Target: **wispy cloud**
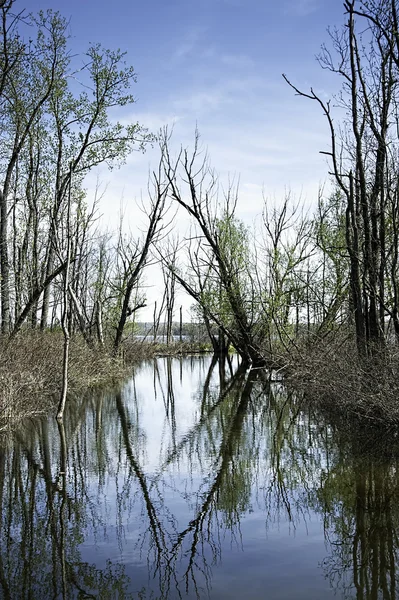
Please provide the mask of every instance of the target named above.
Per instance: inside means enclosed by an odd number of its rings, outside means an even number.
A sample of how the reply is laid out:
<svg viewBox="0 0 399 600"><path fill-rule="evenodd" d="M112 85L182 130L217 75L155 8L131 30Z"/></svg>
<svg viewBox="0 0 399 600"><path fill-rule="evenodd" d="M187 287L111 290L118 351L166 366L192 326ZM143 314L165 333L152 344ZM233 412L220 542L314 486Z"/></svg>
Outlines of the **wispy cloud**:
<svg viewBox="0 0 399 600"><path fill-rule="evenodd" d="M180 94L171 99L171 104L175 112L179 114L194 115L200 115L223 109L229 106L234 108L237 111L240 107L248 109L253 98L258 94L268 94L269 101L272 101L273 90L281 88L281 82L275 83L265 81L262 77L255 75L247 75L244 77L230 77L219 78L212 83L208 83L205 92L203 87L192 89L181 90Z"/></svg>
<svg viewBox="0 0 399 600"><path fill-rule="evenodd" d="M191 57L200 45L202 47L204 37L206 33L206 27L198 27L191 30L187 32L183 38L178 44L173 54L172 59L173 62L179 62Z"/></svg>
<svg viewBox="0 0 399 600"><path fill-rule="evenodd" d="M284 10L285 14L293 16L304 17L309 15L315 12L320 9L322 5L320 0L287 0L284 4Z"/></svg>
<svg viewBox="0 0 399 600"><path fill-rule="evenodd" d="M120 119L117 120L124 126L137 122L150 131L154 133L166 126L172 127L181 120L182 117L176 113L168 112L133 111Z"/></svg>
<svg viewBox="0 0 399 600"><path fill-rule="evenodd" d="M254 59L243 53L225 53L215 46L209 46L201 52L197 53L197 57L205 61L211 61L215 65L219 64L222 66L232 67L236 69L249 69L256 66Z"/></svg>
<svg viewBox="0 0 399 600"><path fill-rule="evenodd" d="M183 110L187 113L194 113L198 116L202 114L216 111L228 104L232 104L233 100L220 89L212 89L208 91L195 91L186 95L185 96L174 100L174 106L177 111Z"/></svg>
<svg viewBox="0 0 399 600"><path fill-rule="evenodd" d="M255 61L249 57L243 54L222 54L220 57L220 61L225 65L240 69L247 69L255 67Z"/></svg>

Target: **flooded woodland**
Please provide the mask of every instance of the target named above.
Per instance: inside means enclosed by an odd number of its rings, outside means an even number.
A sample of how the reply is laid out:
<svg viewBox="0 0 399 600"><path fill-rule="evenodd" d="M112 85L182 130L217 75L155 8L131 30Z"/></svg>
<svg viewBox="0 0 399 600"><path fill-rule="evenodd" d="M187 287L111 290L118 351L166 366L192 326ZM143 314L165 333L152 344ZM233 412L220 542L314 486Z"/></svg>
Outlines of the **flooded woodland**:
<svg viewBox="0 0 399 600"><path fill-rule="evenodd" d="M345 0L337 27L332 22L317 58L323 77L313 82L302 55L296 66L289 59L304 45L294 39L306 21L289 23L288 5L300 4L300 12L325 11L332 2L254 2L263 10L280 11L272 51L265 51L273 26L245 2L171 3L192 6L198 49L184 50L185 61L176 62L159 35L182 44L189 30L165 3L148 4L150 28L140 42L133 27L143 30L148 18L140 18L141 3L122 2L117 11L106 11L89 2L71 4L65 17L51 8L31 13L15 0L0 1L0 600L112 599L315 600L323 599L390 600L398 599L399 449L399 0ZM120 26L111 32L114 15L127 24L140 71L150 52L158 50L155 72L144 77L163 109L136 109L136 57L124 50ZM261 28L253 79L246 59L243 31L247 15ZM117 40L120 50L90 41L94 18L84 18L84 9L107 20L105 41ZM231 66L235 84L224 86L216 73L213 103L209 77L218 60ZM285 99L295 95L322 117L324 134L315 120L307 131L302 111ZM220 26L201 28L199 14L214 3L220 13ZM171 76L186 65L181 77L189 87L198 80L201 92L181 95ZM313 166L309 137L325 159L325 187ZM153 158L144 164L148 185L141 186L138 153L148 150ZM225 27L234 56L214 44ZM108 190L106 171L121 167L115 187ZM304 167L310 175L311 197L302 196ZM274 80L277 59L287 60L286 74ZM219 128L225 123L228 135L218 157ZM84 37L77 43L71 23L84 24ZM195 70L192 61L207 55L206 70ZM238 35L227 28L240 8ZM215 104L212 124L198 118ZM209 44L202 39L207 30L216 32ZM294 151L295 130L300 139L298 156ZM241 179L241 161L251 165ZM259 106L262 121L251 122ZM277 170L287 179L274 184ZM269 110L281 106L279 120ZM216 168L211 163L212 134ZM165 84L173 85L174 103ZM250 26L246 43L255 39ZM335 83L325 87L325 74ZM134 3L134 19L126 17Z"/></svg>
<svg viewBox="0 0 399 600"><path fill-rule="evenodd" d="M398 459L392 442L388 451L377 442L364 445L362 437L344 429L288 391L278 377L243 368L236 356L220 362L207 355L182 358L156 358L138 364L122 387L69 402L62 423L52 418L32 421L2 439L0 455L0 597L5 599L90 598L114 599L239 598L317 598L396 599L398 591L399 501Z"/></svg>

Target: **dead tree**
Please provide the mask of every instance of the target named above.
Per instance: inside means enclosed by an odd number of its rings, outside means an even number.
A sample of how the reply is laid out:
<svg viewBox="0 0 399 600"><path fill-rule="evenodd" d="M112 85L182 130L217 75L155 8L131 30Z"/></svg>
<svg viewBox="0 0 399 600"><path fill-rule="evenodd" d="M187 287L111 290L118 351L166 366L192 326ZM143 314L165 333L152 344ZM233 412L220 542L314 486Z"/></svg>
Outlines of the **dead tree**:
<svg viewBox="0 0 399 600"><path fill-rule="evenodd" d="M150 208L148 212L148 222L147 229L142 239L126 246L121 235L118 247L118 251L123 267L119 302L120 308L113 344L113 354L118 354L122 342L125 325L129 317L137 310L145 305L145 300L135 305L131 306L132 292L138 284L144 269L148 262L151 246L164 235L168 225L162 222L166 212L165 210L168 191L168 184L162 180L160 169L158 173L153 173L153 183L154 189L150 196Z"/></svg>
<svg viewBox="0 0 399 600"><path fill-rule="evenodd" d="M171 158L167 133L162 140L162 163L171 199L189 214L197 228L198 250L203 270L209 270L212 277L209 281L217 283L211 290L205 290L203 282L196 286L181 274L177 277L185 289L204 308L204 313L212 319L230 339L245 361L255 365L265 365L265 357L256 334L256 300L246 275L249 266L243 258L244 246L242 237L243 231L240 223L235 216L235 209L237 198L234 187L229 188L225 196L222 210L216 209L219 204L217 178L205 159L200 160L199 137L197 132L195 139L194 149L191 153L182 149L175 160ZM215 306L220 303L220 293L223 298L224 311L216 310Z"/></svg>
<svg viewBox="0 0 399 600"><path fill-rule="evenodd" d="M323 153L330 157L333 177L346 200L346 246L349 257L350 307L354 317L357 345L360 355L372 353L376 347L380 348L385 339L385 319L387 314L397 319L397 268L388 271L396 252L389 235L390 222L396 228L397 220L392 209L397 197L398 177L397 157L392 150L392 141L397 139L398 56L396 0L378 0L366 4L367 10L356 0L344 2L347 18L346 27L341 31L334 31L331 35L334 53L324 46L319 59L320 65L342 78L342 90L336 101L347 111L348 116L341 129L334 122L331 103L325 100L312 89L308 92L302 91L284 75L285 79L298 95L316 101L326 117L330 132L331 149ZM393 296L386 288L390 278L389 288L394 287ZM367 42L361 37L366 25Z"/></svg>

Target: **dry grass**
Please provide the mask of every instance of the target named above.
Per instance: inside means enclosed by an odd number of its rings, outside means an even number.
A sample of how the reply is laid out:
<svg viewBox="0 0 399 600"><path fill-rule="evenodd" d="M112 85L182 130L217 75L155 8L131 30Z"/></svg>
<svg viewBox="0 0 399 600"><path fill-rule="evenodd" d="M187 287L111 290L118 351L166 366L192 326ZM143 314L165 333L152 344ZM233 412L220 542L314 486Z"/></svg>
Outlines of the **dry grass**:
<svg viewBox="0 0 399 600"><path fill-rule="evenodd" d="M305 347L287 362L286 377L288 382L304 393L307 399L333 411L338 411L350 418L354 417L365 423L388 426L399 424L399 349L395 347L382 350L371 358L360 359L353 341L335 338L312 343Z"/></svg>
<svg viewBox="0 0 399 600"><path fill-rule="evenodd" d="M60 394L63 350L63 339L60 333L24 333L9 343L0 340L0 430L15 424L24 418L47 413L55 409ZM119 380L125 373L122 361L114 359L108 354L91 351L80 338L76 338L71 341L69 376L69 395L80 393L90 388Z"/></svg>

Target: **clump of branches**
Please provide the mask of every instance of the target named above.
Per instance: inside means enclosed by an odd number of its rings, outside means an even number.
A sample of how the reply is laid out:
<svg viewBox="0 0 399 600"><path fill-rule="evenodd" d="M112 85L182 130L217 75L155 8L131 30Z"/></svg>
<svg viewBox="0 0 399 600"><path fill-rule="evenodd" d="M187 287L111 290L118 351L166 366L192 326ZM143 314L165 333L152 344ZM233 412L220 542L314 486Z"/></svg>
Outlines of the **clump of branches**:
<svg viewBox="0 0 399 600"><path fill-rule="evenodd" d="M325 409L333 408L349 420L357 419L364 423L387 427L399 424L399 349L395 346L375 351L372 358L359 357L356 351L356 341L353 336L349 337L335 334L305 347L301 352L299 348L295 358L291 355L285 371L287 382L305 394L305 399Z"/></svg>

